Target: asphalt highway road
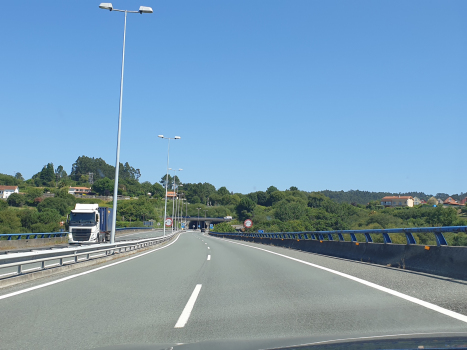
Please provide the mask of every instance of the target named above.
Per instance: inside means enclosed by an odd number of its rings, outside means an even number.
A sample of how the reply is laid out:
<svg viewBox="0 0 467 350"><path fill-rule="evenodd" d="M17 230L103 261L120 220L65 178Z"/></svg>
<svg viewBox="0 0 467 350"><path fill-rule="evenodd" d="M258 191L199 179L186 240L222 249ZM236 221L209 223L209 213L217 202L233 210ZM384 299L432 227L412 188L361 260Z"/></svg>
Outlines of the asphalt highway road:
<svg viewBox="0 0 467 350"><path fill-rule="evenodd" d="M116 236L115 239L116 242L126 240L131 240L148 238L159 237L163 235L163 231L161 230L152 230L148 231L144 231L129 233L123 233ZM168 230L167 229L166 234L170 234L172 232Z"/></svg>
<svg viewBox="0 0 467 350"><path fill-rule="evenodd" d="M16 267L6 268L1 268L2 260L10 258L14 256L16 257L23 256L32 256L36 253L58 250L65 248L81 247L85 249L89 247L93 247L97 244L88 245L85 244L81 245L65 245L58 247L54 247L38 249L32 249L21 252L10 251L9 254L4 254L0 255L0 279L10 276L16 273L17 269ZM163 230L150 230L148 231L142 231L122 234L117 236L115 239L116 242L129 241L141 239L159 237L163 235ZM36 268L40 267L41 263L31 263L23 266L23 271L27 272ZM55 260L51 260L47 262L48 266L56 265L59 263L59 259ZM103 253L91 253L90 257L96 257L106 255ZM68 260L64 260L64 262L73 261L73 258L68 258ZM169 234L170 230L165 233Z"/></svg>
<svg viewBox="0 0 467 350"><path fill-rule="evenodd" d="M264 245L224 240L203 235L198 232L186 232L170 245L92 268L77 270L0 290L0 349L88 349L120 344L165 344L190 343L209 340L267 340L269 345L291 345L297 342L289 339L324 340L396 334L447 332L467 332L467 286L465 282L403 271Z"/></svg>

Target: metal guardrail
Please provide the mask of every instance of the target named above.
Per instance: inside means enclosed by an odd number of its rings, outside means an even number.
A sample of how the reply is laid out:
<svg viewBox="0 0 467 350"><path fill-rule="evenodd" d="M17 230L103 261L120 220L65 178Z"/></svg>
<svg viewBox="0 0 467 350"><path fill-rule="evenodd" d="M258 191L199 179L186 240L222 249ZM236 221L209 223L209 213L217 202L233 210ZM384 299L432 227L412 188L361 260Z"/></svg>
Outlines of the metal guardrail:
<svg viewBox="0 0 467 350"><path fill-rule="evenodd" d="M29 239L46 238L50 238L63 237L69 234L69 232L53 232L51 233L20 233L4 234L0 234L0 240L2 240L2 237L7 237L6 241L7 240L14 240ZM141 229L147 230L150 228L146 227L130 227L126 228L117 228L116 231L132 230Z"/></svg>
<svg viewBox="0 0 467 350"><path fill-rule="evenodd" d="M63 237L69 234L67 233L69 232L54 232L52 233L24 233L4 234L0 234L0 240L2 240L2 237L7 237L6 241L7 240L14 240L29 239L46 238Z"/></svg>
<svg viewBox="0 0 467 350"><path fill-rule="evenodd" d="M30 258L25 256L26 260L16 261L8 263L0 263L0 280L24 274L25 272L30 273L54 267L57 267L100 258L111 255L139 249L162 243L171 239L179 232L166 236L143 239L130 242L126 241L113 244L101 244L97 247L87 246L86 251L80 252L76 249L72 254L70 251L60 252L54 251L52 257L50 252L45 251L37 254ZM13 267L17 267L16 271L2 274L2 270ZM24 270L24 265L41 264L39 266ZM2 260L16 260L19 258L13 256ZM48 261L58 260L57 263L47 265ZM64 259L72 259L67 261Z"/></svg>
<svg viewBox="0 0 467 350"><path fill-rule="evenodd" d="M325 235L329 241L335 241L334 236L337 236L337 241L345 241L344 235L350 235L350 242L358 242L355 234L363 234L367 243L373 243L372 234L382 235L385 244L392 244L392 240L389 234L400 233L405 234L408 246L409 245L417 244L415 239L412 233L434 233L436 240L438 246L448 246L447 242L442 232L450 232L454 233L463 232L467 232L467 226L446 226L442 227L430 227L408 228L380 229L356 230L315 231L293 232L269 233L247 233L243 232L225 233L209 232L212 234L242 237L261 238L289 239L300 240L316 240L323 241Z"/></svg>

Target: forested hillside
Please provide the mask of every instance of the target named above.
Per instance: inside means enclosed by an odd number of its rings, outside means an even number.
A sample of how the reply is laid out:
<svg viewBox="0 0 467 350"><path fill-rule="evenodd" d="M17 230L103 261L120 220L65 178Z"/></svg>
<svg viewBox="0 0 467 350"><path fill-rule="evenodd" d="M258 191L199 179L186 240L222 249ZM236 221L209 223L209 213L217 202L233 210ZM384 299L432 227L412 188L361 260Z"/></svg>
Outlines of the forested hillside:
<svg viewBox="0 0 467 350"><path fill-rule="evenodd" d="M240 223L248 217L254 221L253 231L260 229L268 232L354 229L465 225L465 209L460 210L425 205L412 208L391 208L383 209L379 204L379 200L386 195L400 195L396 193L359 191L360 190L308 192L302 191L295 187L282 191L271 185L266 191L258 191L246 194L234 193L224 186L217 188L209 183L183 183L181 178L169 176L167 185L170 190L176 189L183 200L183 215L194 216L200 215L214 217L234 216L234 223ZM68 193L69 186L82 186L91 187L92 194L108 195L113 193L114 175L115 168L100 158L91 158L82 155L73 163L69 175L61 165L55 168L52 162L46 165L30 179L24 180L20 172L13 176L0 174L0 185L16 185L20 187L21 194L12 194L7 201L0 200L0 233L31 232L52 232L60 229L60 221L65 221L67 215L76 202L97 203L101 206L112 206L112 202L89 198L76 198ZM163 222L163 212L166 175L161 176L160 181L152 184L148 182L139 183L140 171L125 163L120 168L119 194L132 197L132 200L122 200L118 202L117 216L118 226L140 226L144 220L154 220L156 224ZM467 243L465 235L459 234L450 238L450 243L456 245ZM427 200L432 194L412 192L400 194L415 196ZM216 230L233 230L229 224L217 225ZM462 199L465 193L450 195L455 199ZM442 199L448 198L448 194L437 193L436 197ZM172 207L169 202L168 215L171 215ZM90 184L89 172L95 182Z"/></svg>

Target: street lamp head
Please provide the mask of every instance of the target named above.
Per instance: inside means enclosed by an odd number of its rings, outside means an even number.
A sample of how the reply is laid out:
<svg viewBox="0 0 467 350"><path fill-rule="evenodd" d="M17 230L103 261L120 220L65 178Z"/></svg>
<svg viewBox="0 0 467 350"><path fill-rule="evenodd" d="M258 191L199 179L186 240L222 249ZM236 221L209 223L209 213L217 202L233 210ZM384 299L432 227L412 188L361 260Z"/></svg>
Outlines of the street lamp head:
<svg viewBox="0 0 467 350"><path fill-rule="evenodd" d="M179 136L175 136L174 139L181 139L181 137Z"/></svg>
<svg viewBox="0 0 467 350"><path fill-rule="evenodd" d="M112 11L113 10L113 6L112 3L101 3L99 6L99 8L108 10Z"/></svg>
<svg viewBox="0 0 467 350"><path fill-rule="evenodd" d="M179 168L178 171L183 171L183 169Z"/></svg>
<svg viewBox="0 0 467 350"><path fill-rule="evenodd" d="M162 135L158 135L159 138L164 138L164 136Z"/></svg>
<svg viewBox="0 0 467 350"><path fill-rule="evenodd" d="M172 168L168 168L168 170L174 170Z"/></svg>
<svg viewBox="0 0 467 350"><path fill-rule="evenodd" d="M140 5L139 12L140 14L147 13L153 13L153 11L151 7L141 6Z"/></svg>

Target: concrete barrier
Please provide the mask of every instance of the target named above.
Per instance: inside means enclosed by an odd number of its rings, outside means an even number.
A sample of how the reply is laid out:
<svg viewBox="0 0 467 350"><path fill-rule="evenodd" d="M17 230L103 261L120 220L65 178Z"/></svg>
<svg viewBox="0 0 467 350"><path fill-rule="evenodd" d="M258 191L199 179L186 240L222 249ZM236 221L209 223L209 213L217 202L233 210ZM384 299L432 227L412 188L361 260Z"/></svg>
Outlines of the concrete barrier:
<svg viewBox="0 0 467 350"><path fill-rule="evenodd" d="M246 241L283 247L325 255L404 269L432 274L446 277L467 280L467 247L439 246L407 245L374 243L361 243L334 241L304 240L257 238L234 236L209 233L214 236Z"/></svg>
<svg viewBox="0 0 467 350"><path fill-rule="evenodd" d="M68 245L68 237L66 236L64 237L41 238L33 239L9 240L0 240L0 250L12 250L23 249L42 248L57 245Z"/></svg>
<svg viewBox="0 0 467 350"><path fill-rule="evenodd" d="M63 237L42 238L32 239L24 239L0 240L0 251L16 250L25 249L40 248L44 248L53 246L58 245L68 245L68 235ZM151 231L154 229L148 228L135 229L125 230L116 230L116 237L121 236L132 233L143 231Z"/></svg>

